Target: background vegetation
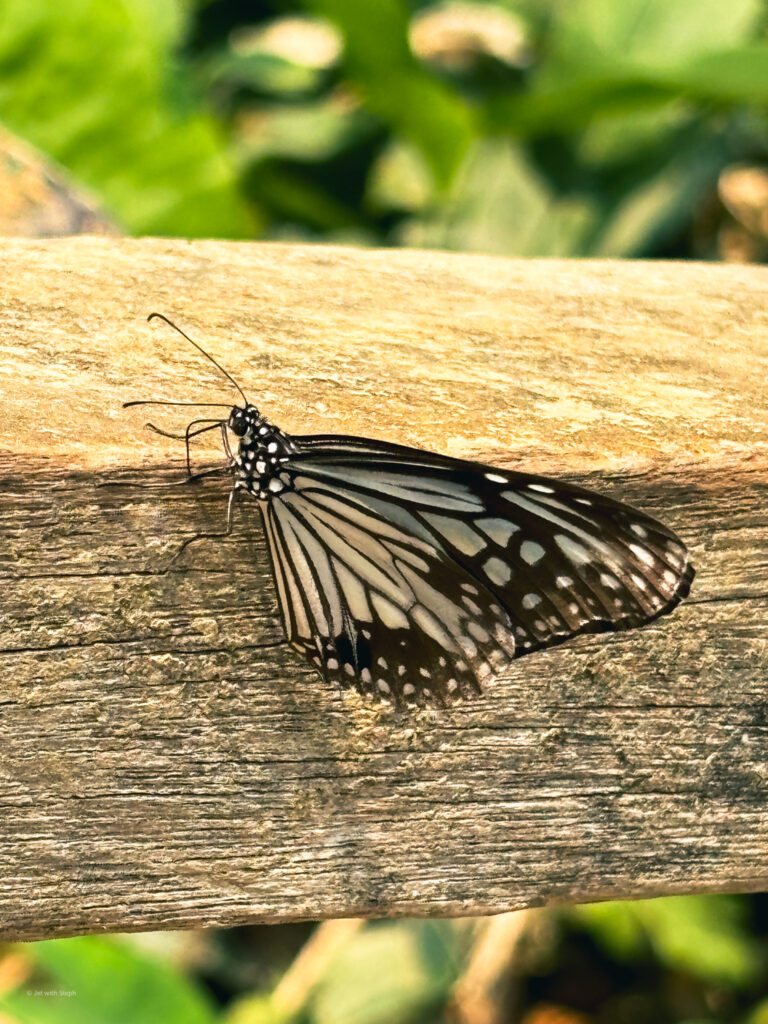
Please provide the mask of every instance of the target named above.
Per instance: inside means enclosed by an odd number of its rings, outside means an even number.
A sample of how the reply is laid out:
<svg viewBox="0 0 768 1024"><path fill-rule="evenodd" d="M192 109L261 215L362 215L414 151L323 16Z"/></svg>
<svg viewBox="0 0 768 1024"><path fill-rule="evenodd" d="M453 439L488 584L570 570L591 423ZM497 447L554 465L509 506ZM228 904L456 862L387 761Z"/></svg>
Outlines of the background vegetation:
<svg viewBox="0 0 768 1024"><path fill-rule="evenodd" d="M766 111L768 107L768 53L765 0L447 0L431 4L410 0L100 0L4 0L0 29L0 121L61 163L96 196L123 232L242 238L273 238L442 247L517 255L676 256L760 258L765 254L768 200Z"/></svg>
<svg viewBox="0 0 768 1024"><path fill-rule="evenodd" d="M6 947L0 959L0 1021L26 1024L366 1024L711 1024L725 1020L737 1024L766 1024L768 1017L767 939L768 902L765 898L695 897L598 905L554 911L534 911L483 921L387 921L242 928L201 933L156 933L134 936L82 937Z"/></svg>
<svg viewBox="0 0 768 1024"><path fill-rule="evenodd" d="M663 256L760 260L768 250L768 49L763 0L506 0L428 4L403 0L282 0L246 4L235 0L4 0L0 22L0 122L59 162L74 180L89 190L120 231L138 233L431 246L514 255ZM531 1024L768 1024L768 901L762 897L694 897L530 913L510 922L516 942L495 945L498 971L486 984L491 1010L468 984L481 958L484 922L372 922L335 933L333 925L242 929L204 933L79 938L0 948L0 1021L34 1024L132 1024L136 1022L258 1024L399 1024L448 1021L482 1024L513 1020Z"/></svg>

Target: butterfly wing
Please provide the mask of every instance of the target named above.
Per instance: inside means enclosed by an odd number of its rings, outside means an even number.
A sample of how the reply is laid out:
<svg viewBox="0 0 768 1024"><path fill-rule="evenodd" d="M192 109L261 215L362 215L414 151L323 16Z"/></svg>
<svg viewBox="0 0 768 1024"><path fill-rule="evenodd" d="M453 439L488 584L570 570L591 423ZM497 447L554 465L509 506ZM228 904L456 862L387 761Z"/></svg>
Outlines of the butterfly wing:
<svg viewBox="0 0 768 1024"><path fill-rule="evenodd" d="M408 699L421 692L441 698L479 687L512 658L583 633L634 628L668 612L688 593L694 574L684 545L669 528L631 507L569 484L361 438L295 437L298 453L282 466L278 477L285 488L262 510L288 639L320 670L366 692Z"/></svg>
<svg viewBox="0 0 768 1024"><path fill-rule="evenodd" d="M476 690L513 658L515 646L510 619L491 591L450 559L409 510L368 493L335 486L312 475L285 468L279 478L291 483L278 497L261 506L287 639L324 675L371 695L409 701L420 695L444 702L453 696Z"/></svg>

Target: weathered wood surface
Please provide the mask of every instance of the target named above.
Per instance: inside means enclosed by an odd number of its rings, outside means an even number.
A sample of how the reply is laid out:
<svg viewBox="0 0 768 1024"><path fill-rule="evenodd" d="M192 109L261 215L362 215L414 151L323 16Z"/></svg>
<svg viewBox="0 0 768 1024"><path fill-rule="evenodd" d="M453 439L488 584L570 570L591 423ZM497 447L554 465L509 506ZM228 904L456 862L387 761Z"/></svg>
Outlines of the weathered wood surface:
<svg viewBox="0 0 768 1024"><path fill-rule="evenodd" d="M0 575L0 878L0 931L5 938L329 916L481 913L539 904L679 892L763 889L768 876L768 269L698 265L515 261L435 254L220 243L74 239L0 243ZM166 573L167 564L185 536L223 526L227 481L155 491L130 485L181 479L183 445L144 431L145 409L120 410L134 396L230 401L233 391L172 331L144 319L155 308L177 319L231 370L270 418L289 431L360 433L575 479L663 516L691 545L699 572L691 598L673 615L629 635L590 638L518 661L481 700L446 710L399 712L329 690L284 646L256 510L240 509L231 541L196 544ZM168 429L185 424L187 409L166 409L152 417ZM218 457L215 441L199 452L202 465Z"/></svg>

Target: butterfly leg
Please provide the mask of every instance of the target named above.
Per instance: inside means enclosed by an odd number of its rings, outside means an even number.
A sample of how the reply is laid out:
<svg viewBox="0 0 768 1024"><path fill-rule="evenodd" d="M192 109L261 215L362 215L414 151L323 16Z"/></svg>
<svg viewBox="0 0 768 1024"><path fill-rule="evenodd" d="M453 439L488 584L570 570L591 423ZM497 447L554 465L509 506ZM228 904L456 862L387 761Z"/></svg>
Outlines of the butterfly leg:
<svg viewBox="0 0 768 1024"><path fill-rule="evenodd" d="M227 432L226 422L222 421L220 423L223 445L226 453L231 463L234 463L234 456L231 449Z"/></svg>
<svg viewBox="0 0 768 1024"><path fill-rule="evenodd" d="M187 469L188 475L192 477L190 446L191 439L208 431L221 427L224 440L224 446L231 461L232 456L225 433L223 421L206 419L195 419L187 425L184 435L163 430L150 422L146 423L146 427L159 435L170 438L185 441ZM208 424L195 430L191 429L200 424Z"/></svg>
<svg viewBox="0 0 768 1024"><path fill-rule="evenodd" d="M234 457L231 450L226 429L226 423L222 421L197 420L199 421L193 421L187 426L184 437L186 450L187 471L190 479L195 479L204 474L199 473L193 474L191 469L190 448L190 439L213 429L220 427L223 444L230 466L234 461ZM191 428L197 423L206 423L211 424L190 432Z"/></svg>
<svg viewBox="0 0 768 1024"><path fill-rule="evenodd" d="M169 571L174 564L191 544L201 540L216 539L223 539L231 536L233 529L233 522L234 504L238 488L234 486L230 492L227 509L226 526L225 531L207 532L197 534L184 540L166 567L164 573Z"/></svg>

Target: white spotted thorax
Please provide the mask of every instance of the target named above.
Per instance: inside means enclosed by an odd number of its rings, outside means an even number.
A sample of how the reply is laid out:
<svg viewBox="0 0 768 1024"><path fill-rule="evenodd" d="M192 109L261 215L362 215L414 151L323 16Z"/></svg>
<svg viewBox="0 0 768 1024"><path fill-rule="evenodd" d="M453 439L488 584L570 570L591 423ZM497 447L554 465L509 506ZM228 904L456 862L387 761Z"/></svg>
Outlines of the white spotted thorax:
<svg viewBox="0 0 768 1024"><path fill-rule="evenodd" d="M254 501L261 514L286 639L326 681L396 705L419 703L447 705L481 691L514 660L585 634L634 629L671 612L688 594L695 574L686 546L673 530L645 513L619 501L569 483L371 439L338 435L289 436L262 416L233 377L193 340L184 335L234 385L243 400L222 419L194 419L185 432L188 468L190 439L208 431L220 430L233 478L227 525L232 528L232 503L237 494ZM239 440L233 454L230 433Z"/></svg>
<svg viewBox="0 0 768 1024"><path fill-rule="evenodd" d="M238 450L234 458L234 486L236 490L246 490L262 502L290 487L290 479L287 474L280 474L281 465L287 462L291 454L297 451L291 439L261 415L256 407L249 404L244 407L234 406L229 417L228 426L239 439Z"/></svg>

